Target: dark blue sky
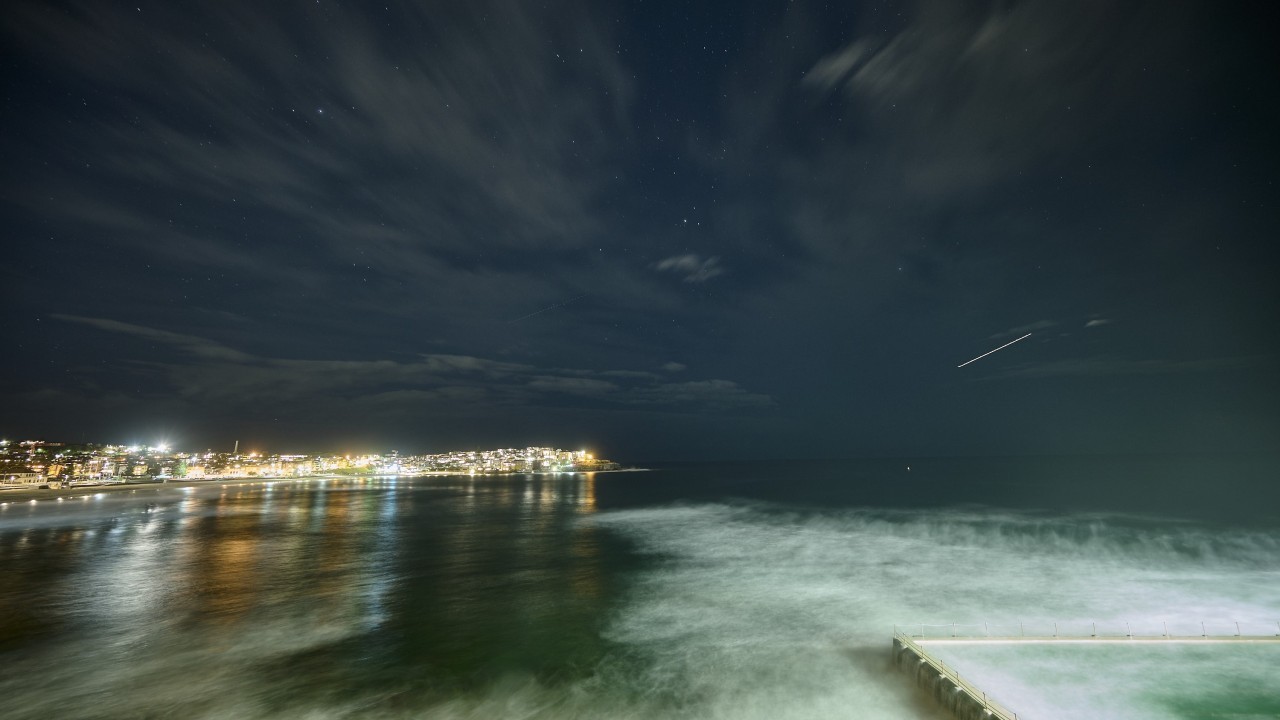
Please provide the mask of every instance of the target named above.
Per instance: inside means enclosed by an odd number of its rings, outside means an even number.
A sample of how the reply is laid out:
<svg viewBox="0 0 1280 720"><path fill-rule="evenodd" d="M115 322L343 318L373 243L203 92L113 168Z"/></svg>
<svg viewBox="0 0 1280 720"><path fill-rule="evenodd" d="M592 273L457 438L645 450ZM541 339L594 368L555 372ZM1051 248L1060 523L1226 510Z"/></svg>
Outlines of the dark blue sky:
<svg viewBox="0 0 1280 720"><path fill-rule="evenodd" d="M585 445L618 459L1263 450L1280 438L1280 284L1276 280L1277 57L1265 18L1244 4L1155 2L653 3L321 3L17 3L3 18L3 311L5 336L0 435L212 447L433 450L530 444ZM956 365L1030 331L1030 338L961 369Z"/></svg>

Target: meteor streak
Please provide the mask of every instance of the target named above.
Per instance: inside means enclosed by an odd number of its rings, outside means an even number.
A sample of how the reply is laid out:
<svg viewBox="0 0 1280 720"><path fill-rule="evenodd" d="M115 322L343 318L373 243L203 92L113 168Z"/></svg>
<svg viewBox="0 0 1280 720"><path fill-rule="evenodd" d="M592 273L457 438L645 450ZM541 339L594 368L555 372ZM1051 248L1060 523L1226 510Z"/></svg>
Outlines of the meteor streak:
<svg viewBox="0 0 1280 720"><path fill-rule="evenodd" d="M1026 338L1031 336L1032 333L1028 333L1014 340L963 363L956 367L960 368L994 353L1018 342Z"/></svg>

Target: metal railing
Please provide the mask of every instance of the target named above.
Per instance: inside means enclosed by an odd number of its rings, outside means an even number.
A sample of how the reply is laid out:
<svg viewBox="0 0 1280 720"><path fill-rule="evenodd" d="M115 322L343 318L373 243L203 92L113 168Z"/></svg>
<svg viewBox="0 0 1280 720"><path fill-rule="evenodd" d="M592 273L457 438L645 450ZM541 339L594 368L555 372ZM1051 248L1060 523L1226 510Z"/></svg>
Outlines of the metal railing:
<svg viewBox="0 0 1280 720"><path fill-rule="evenodd" d="M971 642L1091 642L1155 641L1188 642L1280 642L1280 622L1232 621L1146 621L1141 623L1125 622L1020 622L1015 624L967 623L894 625L894 640L915 653L920 659L976 702L990 715L1001 720L1018 720L1018 715L963 678L960 673L927 651L922 643Z"/></svg>
<svg viewBox="0 0 1280 720"><path fill-rule="evenodd" d="M1007 708L976 686L964 679L959 673L925 650L909 635L895 632L894 639L905 647L909 648L920 658L920 662L926 663L943 677L955 685L957 689L967 694L976 702L980 703L985 711L998 720L1018 720L1017 713Z"/></svg>
<svg viewBox="0 0 1280 720"><path fill-rule="evenodd" d="M1162 621L1127 622L1110 621L1099 623L1094 621L993 623L907 624L894 626L894 636L902 635L919 640L941 640L948 639L965 640L994 639L1005 640L1083 640L1094 639L1189 640L1194 639L1211 640L1280 640L1280 621L1270 622L1224 620L1208 621Z"/></svg>

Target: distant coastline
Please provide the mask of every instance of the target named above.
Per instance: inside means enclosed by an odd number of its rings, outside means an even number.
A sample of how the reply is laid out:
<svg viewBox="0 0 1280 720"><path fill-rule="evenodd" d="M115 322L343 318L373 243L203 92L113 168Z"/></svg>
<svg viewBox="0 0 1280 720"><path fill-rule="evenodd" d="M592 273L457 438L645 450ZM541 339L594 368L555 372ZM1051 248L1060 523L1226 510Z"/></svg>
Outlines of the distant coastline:
<svg viewBox="0 0 1280 720"><path fill-rule="evenodd" d="M316 477L352 477L385 476L553 474L571 472L601 472L627 469L617 463L584 450L572 451L549 447L505 448L408 455L393 450L385 454L266 454L255 451L241 452L238 440L230 452L177 452L165 444L151 446L131 445L72 444L42 440L0 441L0 492L7 488L36 489L57 489L64 485L100 487L117 483L139 484L240 479L286 479Z"/></svg>

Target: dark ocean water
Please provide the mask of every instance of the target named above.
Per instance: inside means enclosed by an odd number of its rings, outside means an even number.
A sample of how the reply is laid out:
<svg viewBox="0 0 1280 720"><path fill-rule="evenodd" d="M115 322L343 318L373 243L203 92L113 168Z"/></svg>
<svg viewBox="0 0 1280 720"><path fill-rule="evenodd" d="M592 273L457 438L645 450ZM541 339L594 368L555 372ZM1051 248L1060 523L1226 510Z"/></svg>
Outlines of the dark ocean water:
<svg viewBox="0 0 1280 720"><path fill-rule="evenodd" d="M933 711L886 663L894 623L1125 623L1156 630L1164 623L1242 623L1247 630L1274 632L1280 606L1280 457L1188 457L949 459L654 465L652 471L578 475L341 480L163 489L0 506L0 716L8 718L722 718L933 717ZM1141 717L1191 717L1174 709L1144 708Z"/></svg>

